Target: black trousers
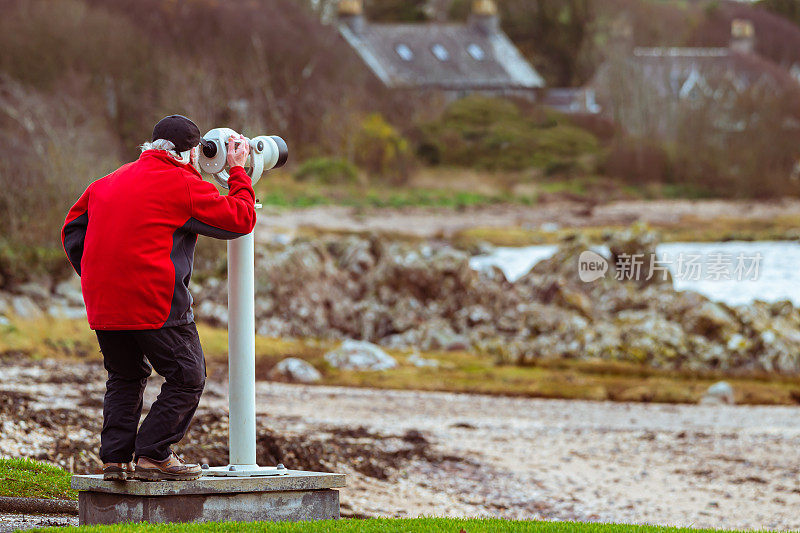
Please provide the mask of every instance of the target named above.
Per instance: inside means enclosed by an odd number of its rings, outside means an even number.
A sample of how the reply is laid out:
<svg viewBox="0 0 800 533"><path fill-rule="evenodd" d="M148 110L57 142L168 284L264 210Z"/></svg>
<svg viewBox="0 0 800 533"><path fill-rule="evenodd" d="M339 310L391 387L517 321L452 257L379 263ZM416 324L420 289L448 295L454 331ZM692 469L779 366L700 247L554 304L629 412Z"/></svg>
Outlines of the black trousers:
<svg viewBox="0 0 800 533"><path fill-rule="evenodd" d="M100 457L103 462L128 462L143 456L158 461L168 458L171 452L170 446L183 438L195 412L205 384L205 362L195 323L151 330L121 331L96 331L108 376L104 401ZM143 395L147 380L153 368L166 380L143 423L138 427L143 404Z"/></svg>

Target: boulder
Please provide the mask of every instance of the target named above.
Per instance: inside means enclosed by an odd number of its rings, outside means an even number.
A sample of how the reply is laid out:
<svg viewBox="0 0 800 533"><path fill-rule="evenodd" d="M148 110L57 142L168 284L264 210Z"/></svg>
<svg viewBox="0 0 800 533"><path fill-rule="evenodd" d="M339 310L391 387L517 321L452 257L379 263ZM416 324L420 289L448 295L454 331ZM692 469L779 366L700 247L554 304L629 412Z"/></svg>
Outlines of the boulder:
<svg viewBox="0 0 800 533"><path fill-rule="evenodd" d="M689 310L683 316L681 321L685 328L688 332L704 336L708 338L727 341L732 335L738 331L739 325L730 312L722 305L718 303L710 301L706 301L700 305Z"/></svg>
<svg viewBox="0 0 800 533"><path fill-rule="evenodd" d="M55 286L55 294L60 297L65 299L70 306L81 307L85 304L82 295L80 277L76 274L72 274L74 275L67 280L62 281Z"/></svg>
<svg viewBox="0 0 800 533"><path fill-rule="evenodd" d="M194 311L196 319L201 319L218 326L226 326L228 321L228 311L227 306L216 303L210 300L205 300Z"/></svg>
<svg viewBox="0 0 800 533"><path fill-rule="evenodd" d="M421 330L421 340L419 346L424 351L439 350L452 351L459 350L468 350L471 344L469 338L466 336L455 332L446 320L439 319L435 319L426 323Z"/></svg>
<svg viewBox="0 0 800 533"><path fill-rule="evenodd" d="M332 367L345 370L368 370L377 371L391 369L397 366L396 360L389 355L378 346L369 342L349 339L344 341L340 347L325 354L324 358Z"/></svg>
<svg viewBox="0 0 800 533"><path fill-rule="evenodd" d="M25 320L41 319L44 315L42 311L29 296L15 296L11 298L11 308L14 314L18 317Z"/></svg>
<svg viewBox="0 0 800 533"><path fill-rule="evenodd" d="M321 373L308 362L298 358L291 357L282 360L273 368L269 375L270 379L284 381L303 383L311 383L316 382L322 379Z"/></svg>
<svg viewBox="0 0 800 533"><path fill-rule="evenodd" d="M659 315L651 312L631 311L626 311L619 314L616 326L620 329L622 336L621 357L634 362L648 363L658 367L677 367L693 354L685 332L678 323L670 321Z"/></svg>
<svg viewBox="0 0 800 533"><path fill-rule="evenodd" d="M86 318L87 315L85 307L71 306L67 302L62 300L63 301L58 301L49 306L47 310L47 314L55 318L68 319L81 319Z"/></svg>
<svg viewBox="0 0 800 533"><path fill-rule="evenodd" d="M536 263L527 274L519 279L524 283L537 282L537 277L560 278L571 284L579 286L583 284L579 277L578 264L580 254L591 248L591 244L582 234L571 235L562 242L556 252L549 258Z"/></svg>
<svg viewBox="0 0 800 533"><path fill-rule="evenodd" d="M721 381L711 385L699 403L707 405L718 405L725 404L732 405L735 403L733 387L725 381Z"/></svg>
<svg viewBox="0 0 800 533"><path fill-rule="evenodd" d="M16 291L23 295L28 297L40 304L44 303L49 299L51 294L49 288L40 283L34 282L27 282L16 287Z"/></svg>
<svg viewBox="0 0 800 533"><path fill-rule="evenodd" d="M373 243L370 241L351 236L339 241L334 241L328 244L328 249L333 256L338 262L339 266L344 270L355 276L362 276L371 270L376 265L376 258L373 252Z"/></svg>
<svg viewBox="0 0 800 533"><path fill-rule="evenodd" d="M611 277L624 281L635 281L641 286L655 284L665 284L672 287L672 277L665 264L657 263L656 247L659 241L658 236L655 232L649 230L645 224L637 223L627 229L613 234L608 241L608 246L611 253L610 270Z"/></svg>
<svg viewBox="0 0 800 533"><path fill-rule="evenodd" d="M408 357L407 361L417 367L430 367L434 368L439 367L439 361L434 359L424 358L418 353L413 353Z"/></svg>

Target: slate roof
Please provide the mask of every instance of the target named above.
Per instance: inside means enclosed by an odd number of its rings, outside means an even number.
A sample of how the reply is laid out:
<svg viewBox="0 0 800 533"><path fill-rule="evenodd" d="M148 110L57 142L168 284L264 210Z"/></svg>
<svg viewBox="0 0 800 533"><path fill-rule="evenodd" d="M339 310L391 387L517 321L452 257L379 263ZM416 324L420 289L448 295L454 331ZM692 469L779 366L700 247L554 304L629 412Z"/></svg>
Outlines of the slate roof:
<svg viewBox="0 0 800 533"><path fill-rule="evenodd" d="M759 85L775 90L784 89L794 84L788 73L773 63L753 54L740 53L730 48L677 48L635 48L630 59L640 70L643 76L660 96L670 96L678 98L691 97L693 92L699 91L706 97L720 97L722 92L740 92Z"/></svg>
<svg viewBox="0 0 800 533"><path fill-rule="evenodd" d="M394 88L435 88L451 90L483 90L532 89L544 87L544 80L528 63L502 31L486 32L470 24L444 23L410 24L377 24L366 22L357 33L345 23L339 23L340 32L376 75L386 86ZM433 47L446 50L444 59L437 58ZM401 57L401 52L408 58Z"/></svg>

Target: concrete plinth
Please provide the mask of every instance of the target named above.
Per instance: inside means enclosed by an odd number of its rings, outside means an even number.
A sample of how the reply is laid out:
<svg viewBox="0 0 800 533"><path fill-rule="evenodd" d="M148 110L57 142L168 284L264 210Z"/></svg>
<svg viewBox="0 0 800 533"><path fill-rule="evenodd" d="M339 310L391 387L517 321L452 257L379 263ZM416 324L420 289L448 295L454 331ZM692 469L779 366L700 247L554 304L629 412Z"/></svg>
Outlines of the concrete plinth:
<svg viewBox="0 0 800 533"><path fill-rule="evenodd" d="M344 474L335 474L289 470L286 476L235 478L203 477L194 481L171 481L155 482L131 481L122 482L104 481L100 475L72 477L71 487L79 491L79 520L81 525L139 522L164 523L168 522L251 521L289 521L331 519L339 518L339 496L337 488L345 487Z"/></svg>

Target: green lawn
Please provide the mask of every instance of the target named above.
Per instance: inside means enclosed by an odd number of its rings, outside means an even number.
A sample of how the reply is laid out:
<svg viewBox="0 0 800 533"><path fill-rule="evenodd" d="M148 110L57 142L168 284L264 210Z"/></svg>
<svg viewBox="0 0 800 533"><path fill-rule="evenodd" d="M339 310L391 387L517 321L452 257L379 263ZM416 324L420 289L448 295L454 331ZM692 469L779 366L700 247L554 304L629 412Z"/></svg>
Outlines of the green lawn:
<svg viewBox="0 0 800 533"><path fill-rule="evenodd" d="M269 533L287 533L304 532L313 533L334 532L338 533L361 532L400 533L433 532L449 533L510 532L559 533L565 532L598 533L616 533L683 532L728 531L720 530L677 528L631 525L581 523L571 522L509 521L498 519L467 519L421 518L419 519L371 519L367 520L347 519L332 521L289 523L221 523L172 525L128 524L123 525L40 529L34 531L41 531L65 533L76 532L84 533L97 532L133 532L142 533L166 531L191 533L198 532L235 532L258 531Z"/></svg>
<svg viewBox="0 0 800 533"><path fill-rule="evenodd" d="M0 459L0 496L11 497L27 497L51 499L77 499L77 493L70 488L70 474L64 470L54 465L28 459Z"/></svg>

